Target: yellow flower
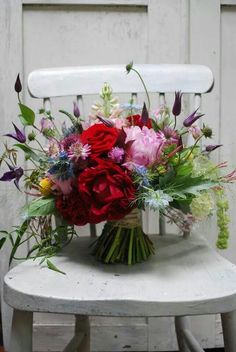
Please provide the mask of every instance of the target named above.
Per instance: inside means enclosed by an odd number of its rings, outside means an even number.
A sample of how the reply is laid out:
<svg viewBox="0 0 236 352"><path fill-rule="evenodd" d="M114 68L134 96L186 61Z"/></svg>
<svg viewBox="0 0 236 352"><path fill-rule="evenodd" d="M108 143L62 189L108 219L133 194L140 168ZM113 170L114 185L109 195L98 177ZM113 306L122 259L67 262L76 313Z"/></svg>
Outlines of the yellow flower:
<svg viewBox="0 0 236 352"><path fill-rule="evenodd" d="M51 194L51 188L53 184L51 180L49 178L45 178L41 180L39 184L40 188L40 191L42 195L47 196Z"/></svg>

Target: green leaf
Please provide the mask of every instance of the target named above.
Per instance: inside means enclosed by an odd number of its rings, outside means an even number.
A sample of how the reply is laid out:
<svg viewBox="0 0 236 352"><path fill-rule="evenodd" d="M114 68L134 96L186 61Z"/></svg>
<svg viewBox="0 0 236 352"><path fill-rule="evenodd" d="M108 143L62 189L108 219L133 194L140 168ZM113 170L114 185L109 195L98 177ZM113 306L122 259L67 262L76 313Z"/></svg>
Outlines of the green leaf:
<svg viewBox="0 0 236 352"><path fill-rule="evenodd" d="M32 159L36 161L39 161L40 157L40 156L35 153L30 147L24 144L16 143L18 144L13 145L19 148L24 151L26 155L30 157Z"/></svg>
<svg viewBox="0 0 236 352"><path fill-rule="evenodd" d="M22 225L18 227L17 228L15 232L17 233L17 237L14 243L12 238L12 241L13 247L10 255L9 264L10 265L12 261L17 250L21 243L21 240L27 229L30 221L26 220L22 223Z"/></svg>
<svg viewBox="0 0 236 352"><path fill-rule="evenodd" d="M49 259L46 260L47 266L47 267L51 270L55 271L64 275L66 275L66 273L57 268Z"/></svg>
<svg viewBox="0 0 236 352"><path fill-rule="evenodd" d="M204 190L208 190L218 184L217 182L209 181L208 182L204 182L200 184L188 187L183 189L182 192L191 194L196 195L198 195L200 191Z"/></svg>
<svg viewBox="0 0 236 352"><path fill-rule="evenodd" d="M42 216L53 214L55 209L55 199L50 197L42 197L32 201L26 208L26 215L27 217Z"/></svg>
<svg viewBox="0 0 236 352"><path fill-rule="evenodd" d="M0 239L0 250L4 244L6 240L6 237L4 237Z"/></svg>
<svg viewBox="0 0 236 352"><path fill-rule="evenodd" d="M27 106L23 104L19 103L19 106L21 111L21 115L19 115L21 121L23 125L34 125L35 119L35 115L34 111Z"/></svg>

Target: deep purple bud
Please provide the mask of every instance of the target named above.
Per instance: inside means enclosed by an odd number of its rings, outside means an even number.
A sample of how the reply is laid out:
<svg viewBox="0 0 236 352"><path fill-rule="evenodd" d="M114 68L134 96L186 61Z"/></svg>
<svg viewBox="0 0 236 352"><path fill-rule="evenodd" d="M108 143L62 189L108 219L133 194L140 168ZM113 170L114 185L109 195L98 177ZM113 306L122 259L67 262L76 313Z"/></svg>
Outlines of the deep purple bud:
<svg viewBox="0 0 236 352"><path fill-rule="evenodd" d="M96 115L96 116L105 126L110 127L114 127L114 124L112 120L108 118L106 118Z"/></svg>
<svg viewBox="0 0 236 352"><path fill-rule="evenodd" d="M18 74L15 82L15 86L14 87L16 92L19 93L22 91L22 87L19 74Z"/></svg>
<svg viewBox="0 0 236 352"><path fill-rule="evenodd" d="M175 93L175 100L173 105L172 112L174 116L178 116L181 112L181 99L183 94L179 91L178 91L176 92Z"/></svg>
<svg viewBox="0 0 236 352"><path fill-rule="evenodd" d="M14 130L15 128L15 133L4 134L6 135L4 136L7 136L13 138L19 142L21 143L25 143L26 141L26 136L24 130L21 131L13 122Z"/></svg>
<svg viewBox="0 0 236 352"><path fill-rule="evenodd" d="M147 125L149 117L148 111L146 105L144 101L142 112L141 115L141 120L143 124L143 125Z"/></svg>
<svg viewBox="0 0 236 352"><path fill-rule="evenodd" d="M75 117L79 118L80 116L80 111L77 103L75 102L73 102L74 106L73 113Z"/></svg>
<svg viewBox="0 0 236 352"><path fill-rule="evenodd" d="M205 115L203 114L196 114L196 113L198 109L195 110L195 111L184 120L183 124L185 127L189 127L197 120L201 117Z"/></svg>
<svg viewBox="0 0 236 352"><path fill-rule="evenodd" d="M211 152L218 148L222 146L222 144L217 144L219 145L210 145L206 146L206 150L205 148L206 152Z"/></svg>

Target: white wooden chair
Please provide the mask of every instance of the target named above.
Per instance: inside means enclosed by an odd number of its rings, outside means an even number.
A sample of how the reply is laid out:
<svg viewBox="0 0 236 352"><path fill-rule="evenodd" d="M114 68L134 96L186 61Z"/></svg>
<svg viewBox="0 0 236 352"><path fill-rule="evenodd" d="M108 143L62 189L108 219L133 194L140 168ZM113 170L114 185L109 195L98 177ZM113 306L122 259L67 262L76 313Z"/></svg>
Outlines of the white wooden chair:
<svg viewBox="0 0 236 352"><path fill-rule="evenodd" d="M29 260L15 267L5 276L4 293L5 301L14 308L10 347L9 352L32 352L32 322L33 312L47 312L72 314L76 316L75 336L63 352L82 351L89 351L89 316L160 317L174 316L178 343L181 352L203 352L190 330L187 316L221 313L226 352L236 352L236 266L229 262L208 246L206 241L199 234L185 238L176 235L152 236L157 249L156 254L146 262L132 266L99 264L90 256L88 246L92 238L78 238L54 259L55 264L67 274L61 275L39 266L37 262ZM137 77L131 73L126 76L124 66L92 66L90 67L60 68L39 70L31 73L28 81L29 91L33 97L44 99L45 109L50 109L50 97L70 95L76 95L79 101L84 94L98 93L105 81L110 83L115 93L126 92L134 95L143 91L143 87ZM200 105L201 94L209 92L213 85L213 75L207 67L191 65L138 65L138 69L146 82L149 92L157 92L163 101L165 92L181 91L195 94L196 106ZM160 233L165 228L161 222Z"/></svg>

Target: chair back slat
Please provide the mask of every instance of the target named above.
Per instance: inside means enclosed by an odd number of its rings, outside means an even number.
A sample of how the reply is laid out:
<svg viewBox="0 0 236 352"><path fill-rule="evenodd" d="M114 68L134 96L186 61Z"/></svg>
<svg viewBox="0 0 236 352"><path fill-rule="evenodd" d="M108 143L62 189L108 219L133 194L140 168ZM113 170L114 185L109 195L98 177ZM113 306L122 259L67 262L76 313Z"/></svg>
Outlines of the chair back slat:
<svg viewBox="0 0 236 352"><path fill-rule="evenodd" d="M56 68L36 70L30 73L28 79L28 86L31 96L38 98L43 98L74 95L95 94L100 92L101 88L105 82L109 82L115 93L139 93L144 91L143 86L138 76L132 71L127 75L125 71L125 65L111 65L107 66L85 66L65 68ZM210 91L213 86L213 75L211 71L208 67L200 65L148 65L136 65L135 68L140 72L149 92L174 92L178 90L187 93L205 93Z"/></svg>

